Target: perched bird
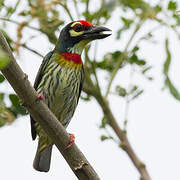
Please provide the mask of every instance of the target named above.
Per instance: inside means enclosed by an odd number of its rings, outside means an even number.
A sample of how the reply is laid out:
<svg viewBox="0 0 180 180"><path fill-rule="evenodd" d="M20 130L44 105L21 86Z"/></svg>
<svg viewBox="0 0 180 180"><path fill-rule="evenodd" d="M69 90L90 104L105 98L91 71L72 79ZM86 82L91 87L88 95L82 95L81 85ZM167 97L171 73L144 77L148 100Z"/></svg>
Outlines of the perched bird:
<svg viewBox="0 0 180 180"><path fill-rule="evenodd" d="M97 27L91 24L90 22L82 20L74 21L65 26L60 33L59 38L53 51L49 52L45 57L41 65L36 78L35 82L34 87L37 91L39 95L38 98L43 99L48 106L65 128L67 127L75 111L80 95L83 81L84 77L84 73L83 66L81 58L81 54L84 48L87 44L93 40L105 38L112 34L102 33L105 31L110 31L110 29L103 27ZM41 127L36 120L31 117L31 130L32 138L34 141L37 135L39 136L38 146L36 154L34 161L33 166L36 170L44 172L48 172L50 167L51 155L53 143L51 139L47 135ZM70 133L70 143L68 147L72 145L74 137Z"/></svg>

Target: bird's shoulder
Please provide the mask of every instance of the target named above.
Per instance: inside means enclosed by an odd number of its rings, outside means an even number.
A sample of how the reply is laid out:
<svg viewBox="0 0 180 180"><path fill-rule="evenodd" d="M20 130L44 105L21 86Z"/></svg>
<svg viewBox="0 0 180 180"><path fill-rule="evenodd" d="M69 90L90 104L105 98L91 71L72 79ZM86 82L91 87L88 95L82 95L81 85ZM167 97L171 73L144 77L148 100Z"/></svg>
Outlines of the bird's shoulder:
<svg viewBox="0 0 180 180"><path fill-rule="evenodd" d="M34 87L37 91L37 88L39 84L39 83L41 80L45 69L52 56L54 53L54 51L50 51L44 58L40 67L37 74L34 84Z"/></svg>

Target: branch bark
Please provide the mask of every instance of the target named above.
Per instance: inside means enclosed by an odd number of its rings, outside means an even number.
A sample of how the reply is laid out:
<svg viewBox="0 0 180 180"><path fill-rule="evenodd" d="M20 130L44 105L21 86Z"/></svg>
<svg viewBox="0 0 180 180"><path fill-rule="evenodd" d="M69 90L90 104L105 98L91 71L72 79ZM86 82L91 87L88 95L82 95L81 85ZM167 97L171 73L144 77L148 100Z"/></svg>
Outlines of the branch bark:
<svg viewBox="0 0 180 180"><path fill-rule="evenodd" d="M102 109L102 110L104 114L107 119L110 126L113 130L119 139L121 143L120 146L128 155L132 162L139 172L141 176L141 180L151 180L150 176L147 170L145 165L139 158L136 154L129 141L125 131L122 130L116 120L109 106L107 99L101 95L97 89L93 84L93 83L88 76L87 72L86 75L86 80L83 87L83 91L90 95L92 95L97 101Z"/></svg>
<svg viewBox="0 0 180 180"><path fill-rule="evenodd" d="M61 153L64 157L74 173L80 180L101 180L98 176L95 171L82 153L74 143L70 148L66 149L66 148L69 143L69 137L65 129L50 110L49 110L47 106L44 102L37 99L37 94L36 92L28 80L27 75L23 73L16 61L8 45L6 40L0 31L0 46L7 54L11 60L9 64L2 70L1 70L3 74L9 82L23 103L23 104L30 113L34 119L36 119L41 126L53 141Z"/></svg>

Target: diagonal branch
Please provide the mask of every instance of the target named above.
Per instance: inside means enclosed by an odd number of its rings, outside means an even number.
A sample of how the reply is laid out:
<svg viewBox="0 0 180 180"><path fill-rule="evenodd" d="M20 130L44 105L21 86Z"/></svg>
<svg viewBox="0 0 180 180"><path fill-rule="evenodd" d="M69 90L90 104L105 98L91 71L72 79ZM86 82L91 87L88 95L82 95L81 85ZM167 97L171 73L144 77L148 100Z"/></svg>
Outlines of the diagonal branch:
<svg viewBox="0 0 180 180"><path fill-rule="evenodd" d="M20 98L26 108L30 113L34 119L36 119L41 126L53 141L61 153L64 157L74 173L80 180L85 180L89 179L94 180L100 180L100 179L90 164L82 153L74 143L70 148L66 148L69 143L69 137L65 129L53 114L48 108L44 102L37 99L37 93L31 85L27 78L27 74L24 74L16 62L12 53L8 45L6 40L0 31L0 46L4 52L6 52L10 59L10 63L2 70L3 75L4 75Z"/></svg>
<svg viewBox="0 0 180 180"><path fill-rule="evenodd" d="M34 49L33 49L25 44L25 43L19 45L24 48L25 49L26 49L39 56L40 56L42 59L43 55L39 53L39 52Z"/></svg>
<svg viewBox="0 0 180 180"><path fill-rule="evenodd" d="M141 175L141 179L144 180L150 180L150 177L146 168L145 164L141 161L140 160L134 151L127 137L126 132L121 129L118 124L114 116L113 115L111 110L106 99L101 96L100 96L97 94L95 94L95 97L98 102L101 106L104 113L109 122L109 124L116 134L121 142L120 146L128 155L132 161L134 165L138 170Z"/></svg>
<svg viewBox="0 0 180 180"><path fill-rule="evenodd" d="M150 176L147 170L145 165L139 158L134 151L127 137L126 132L121 129L110 108L107 100L105 96L104 98L95 87L87 73L86 74L86 80L83 87L83 91L90 95L92 95L97 101L101 107L103 112L107 119L110 126L113 130L121 142L120 147L126 152L136 168L139 172L141 176L141 180L151 180Z"/></svg>
<svg viewBox="0 0 180 180"><path fill-rule="evenodd" d="M8 18L0 17L0 21L1 20L13 23L17 25L18 25L21 23L14 20ZM35 27L31 26L27 24L24 26L27 27L36 31L41 31L41 30Z"/></svg>

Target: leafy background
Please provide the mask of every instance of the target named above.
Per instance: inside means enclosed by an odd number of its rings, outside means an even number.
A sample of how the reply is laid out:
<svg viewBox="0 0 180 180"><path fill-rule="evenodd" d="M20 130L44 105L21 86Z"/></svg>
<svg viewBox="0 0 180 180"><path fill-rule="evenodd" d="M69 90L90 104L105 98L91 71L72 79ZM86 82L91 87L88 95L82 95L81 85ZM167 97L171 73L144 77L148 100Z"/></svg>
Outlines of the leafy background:
<svg viewBox="0 0 180 180"><path fill-rule="evenodd" d="M0 10L1 30L5 35L21 66L28 75L31 82L33 83L38 68L44 55L53 48L58 36L60 29L67 23L75 19L85 19L90 21L95 24L105 25L113 30L113 35L112 37L87 47L83 55L85 69L97 89L108 101L114 114L123 129L128 135L132 144L149 169L153 179L168 179L167 170L171 169L170 165L163 166L163 161L169 161L173 164L179 159L174 157L171 159L169 154L166 150L176 147L176 152L180 148L178 144L179 115L178 111L180 98L178 69L179 65L179 29L180 21L177 1L150 1L136 0L138 1L128 0L109 1L101 0L98 3L92 0L75 0L71 1L59 0L38 0L16 1L0 0ZM77 141L85 152L87 148L84 145L86 141L80 138L86 134L87 127L95 126L92 130L95 136L92 139L92 132L87 133L88 142L96 139L98 148L101 146L100 152L103 152L105 148L109 148L116 152L112 158L120 168L115 167L110 170L108 167L103 167L100 173L104 179L108 179L110 174L115 173L114 177L124 177L124 179L133 179L134 176L139 177L123 153L117 148L116 144L119 145L119 141L110 127L105 114L102 114L101 109L91 95L84 91L82 95L80 104L70 127L79 139ZM14 93L2 75L0 75L0 123L2 134L5 132L1 139L5 142L4 150L5 152L8 141L6 130L12 139L13 127L22 127L24 122L26 127L23 136L29 136L28 143L26 141L25 147L30 141L30 130L27 113L23 107L21 107L19 99ZM99 162L103 163L104 159L108 159L107 155L113 151L105 151L102 159L94 162L94 157L89 157L99 169ZM2 68L8 63L8 59L0 50L0 68ZM34 150L29 151L30 160L27 164L28 173L33 172L31 167ZM101 154L98 150L95 153L90 147L90 151L86 154ZM99 146L98 138L106 142ZM68 174L65 179L74 178L72 174ZM13 123L16 119L22 122L17 122L11 126L5 126ZM118 169L132 173L118 173ZM91 113L92 117L86 117L92 107ZM160 167L167 172L162 174ZM18 145L22 145L17 138L16 140ZM178 173L174 173L174 177L179 177ZM15 175L18 177L25 177L25 175ZM54 170L55 177L59 172ZM93 7L95 2L98 7ZM98 110L92 109L93 105ZM109 173L104 173L107 168ZM92 143L91 147L97 145ZM150 120L154 123L150 125ZM162 155L161 151L166 151ZM117 155L120 160L116 160ZM16 131L22 131L22 128ZM162 149L160 147L162 142ZM16 143L12 146L15 147Z"/></svg>

